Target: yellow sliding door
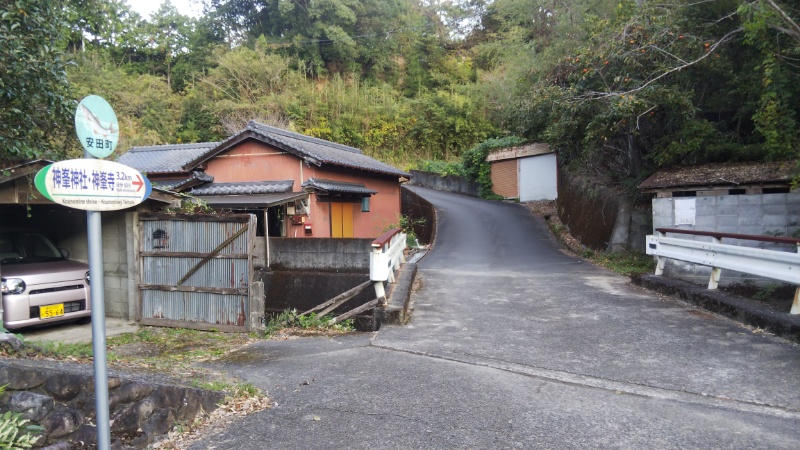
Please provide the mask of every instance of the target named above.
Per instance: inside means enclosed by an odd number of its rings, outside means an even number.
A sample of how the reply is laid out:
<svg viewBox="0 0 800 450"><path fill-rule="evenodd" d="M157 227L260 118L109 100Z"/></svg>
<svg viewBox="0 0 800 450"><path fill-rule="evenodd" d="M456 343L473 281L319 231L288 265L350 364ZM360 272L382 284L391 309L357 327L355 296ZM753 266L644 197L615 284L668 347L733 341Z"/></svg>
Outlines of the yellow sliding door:
<svg viewBox="0 0 800 450"><path fill-rule="evenodd" d="M337 238L338 237L354 237L353 226L353 203L339 203L331 202L330 205L331 231L331 237Z"/></svg>

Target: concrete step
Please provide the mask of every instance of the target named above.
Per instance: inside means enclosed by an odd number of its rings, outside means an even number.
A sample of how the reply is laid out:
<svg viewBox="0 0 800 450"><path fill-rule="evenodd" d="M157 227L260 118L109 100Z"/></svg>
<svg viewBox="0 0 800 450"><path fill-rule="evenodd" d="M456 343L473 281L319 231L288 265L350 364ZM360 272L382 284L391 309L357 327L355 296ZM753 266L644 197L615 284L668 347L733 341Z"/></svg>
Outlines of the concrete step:
<svg viewBox="0 0 800 450"><path fill-rule="evenodd" d="M384 309L383 314L382 323L389 324L402 325L408 323L413 312L413 302L411 298L412 287L417 273L417 263L405 263L398 272L395 283L390 283L388 287L387 300L387 305Z"/></svg>

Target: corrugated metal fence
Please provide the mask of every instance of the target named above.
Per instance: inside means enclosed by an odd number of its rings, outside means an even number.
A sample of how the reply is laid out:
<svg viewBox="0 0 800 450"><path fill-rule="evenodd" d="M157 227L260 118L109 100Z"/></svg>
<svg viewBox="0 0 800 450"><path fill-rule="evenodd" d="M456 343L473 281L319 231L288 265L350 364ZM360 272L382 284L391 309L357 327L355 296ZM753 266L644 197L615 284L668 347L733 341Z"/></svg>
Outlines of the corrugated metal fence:
<svg viewBox="0 0 800 450"><path fill-rule="evenodd" d="M226 331L248 331L251 305L250 297L253 269L252 265L256 226L256 216L247 214L227 215L188 215L142 214L139 219L140 299L140 324Z"/></svg>

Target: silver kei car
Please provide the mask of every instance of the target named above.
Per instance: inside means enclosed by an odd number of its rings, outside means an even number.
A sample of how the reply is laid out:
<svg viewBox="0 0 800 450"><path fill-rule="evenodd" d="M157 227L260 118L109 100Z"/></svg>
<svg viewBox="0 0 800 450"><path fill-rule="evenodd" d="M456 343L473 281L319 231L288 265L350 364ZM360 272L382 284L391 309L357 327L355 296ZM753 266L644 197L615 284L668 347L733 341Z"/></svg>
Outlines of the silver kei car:
<svg viewBox="0 0 800 450"><path fill-rule="evenodd" d="M9 330L25 327L74 320L91 321L90 293L88 264L68 259L66 251L59 249L43 234L30 231L12 231L0 230L0 292L2 292L2 326Z"/></svg>

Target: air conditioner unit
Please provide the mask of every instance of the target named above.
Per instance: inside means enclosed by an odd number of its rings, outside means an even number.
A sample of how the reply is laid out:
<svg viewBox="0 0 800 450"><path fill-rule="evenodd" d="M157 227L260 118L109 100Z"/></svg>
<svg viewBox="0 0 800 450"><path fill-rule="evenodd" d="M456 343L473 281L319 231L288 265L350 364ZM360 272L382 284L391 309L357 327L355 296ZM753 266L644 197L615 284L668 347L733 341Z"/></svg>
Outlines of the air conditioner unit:
<svg viewBox="0 0 800 450"><path fill-rule="evenodd" d="M309 212L308 200L298 199L299 200L295 200L294 209L295 207L295 214L300 215L307 215Z"/></svg>

